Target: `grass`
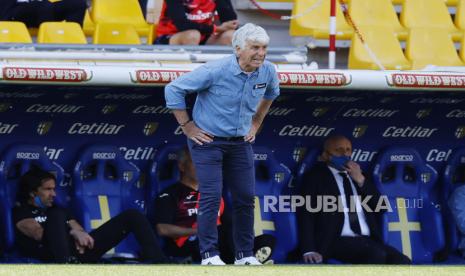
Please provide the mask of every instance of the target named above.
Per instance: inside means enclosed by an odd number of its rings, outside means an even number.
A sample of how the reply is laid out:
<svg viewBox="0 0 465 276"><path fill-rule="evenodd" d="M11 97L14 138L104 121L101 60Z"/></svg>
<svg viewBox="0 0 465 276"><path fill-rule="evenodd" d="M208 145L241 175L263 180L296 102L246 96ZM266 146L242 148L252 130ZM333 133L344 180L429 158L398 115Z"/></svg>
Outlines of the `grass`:
<svg viewBox="0 0 465 276"><path fill-rule="evenodd" d="M207 267L196 265L70 265L12 264L4 264L0 266L0 275L25 275L29 276L50 275L56 276L61 275L69 276L78 275L92 276L103 275L113 276L120 275L136 276L143 275L180 275L184 276L201 275L210 275L231 276L240 275L249 276L264 275L295 276L302 275L321 276L325 275L332 276L351 276L374 275L379 276L412 275L427 275L431 276L442 275L464 275L465 266L382 266L324 265L320 266L316 265L270 265L258 267L239 267L235 266L215 267Z"/></svg>

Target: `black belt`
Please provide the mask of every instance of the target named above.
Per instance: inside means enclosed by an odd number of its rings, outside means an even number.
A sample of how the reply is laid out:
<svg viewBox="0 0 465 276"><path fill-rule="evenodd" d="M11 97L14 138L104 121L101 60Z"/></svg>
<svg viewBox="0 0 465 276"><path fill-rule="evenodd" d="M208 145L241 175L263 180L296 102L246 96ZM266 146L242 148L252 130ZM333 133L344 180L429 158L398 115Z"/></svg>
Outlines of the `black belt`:
<svg viewBox="0 0 465 276"><path fill-rule="evenodd" d="M213 140L216 141L244 141L244 136L230 137L220 137L217 136L213 137Z"/></svg>

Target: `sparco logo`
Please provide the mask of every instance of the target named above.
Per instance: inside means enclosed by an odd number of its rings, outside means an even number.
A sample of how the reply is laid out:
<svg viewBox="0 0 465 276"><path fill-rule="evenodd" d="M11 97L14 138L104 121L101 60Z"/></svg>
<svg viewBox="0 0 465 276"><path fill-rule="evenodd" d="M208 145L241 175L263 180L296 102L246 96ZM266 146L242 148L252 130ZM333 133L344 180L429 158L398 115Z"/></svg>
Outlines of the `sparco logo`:
<svg viewBox="0 0 465 276"><path fill-rule="evenodd" d="M422 119L428 117L430 114L432 109L420 109L422 110L418 110L417 114L416 112L416 116L418 119Z"/></svg>
<svg viewBox="0 0 465 276"><path fill-rule="evenodd" d="M415 98L410 101L410 103L427 104L455 104L460 103L464 100L463 99L445 98Z"/></svg>
<svg viewBox="0 0 465 276"><path fill-rule="evenodd" d="M354 138L358 138L362 137L365 133L368 127L367 125L358 125L360 126L355 126L353 130L352 134Z"/></svg>
<svg viewBox="0 0 465 276"><path fill-rule="evenodd" d="M390 156L390 161L393 162L406 162L413 161L414 158L413 155L394 155Z"/></svg>
<svg viewBox="0 0 465 276"><path fill-rule="evenodd" d="M438 130L438 128L429 128L418 126L411 127L411 126L404 127L390 126L383 132L382 136L384 137L403 138L428 138L432 136L432 134Z"/></svg>
<svg viewBox="0 0 465 276"><path fill-rule="evenodd" d="M104 114L108 114L112 113L117 110L118 105L106 105L101 109L101 113Z"/></svg>
<svg viewBox="0 0 465 276"><path fill-rule="evenodd" d="M50 130L53 124L51 121L43 121L45 122L40 122L37 128L37 132L39 135L43 135L47 134Z"/></svg>
<svg viewBox="0 0 465 276"><path fill-rule="evenodd" d="M264 161L267 160L268 157L267 154L261 154L255 153L254 156L254 160L260 161Z"/></svg>
<svg viewBox="0 0 465 276"><path fill-rule="evenodd" d="M40 158L40 154L36 152L19 152L16 154L16 158L18 159L21 159L36 160Z"/></svg>
<svg viewBox="0 0 465 276"><path fill-rule="evenodd" d="M147 122L144 126L143 131L144 135L149 136L154 134L158 128L159 123L157 122Z"/></svg>
<svg viewBox="0 0 465 276"><path fill-rule="evenodd" d="M459 126L455 131L455 136L457 139L461 139L465 137L465 126Z"/></svg>
<svg viewBox="0 0 465 276"><path fill-rule="evenodd" d="M92 158L94 159L105 160L115 159L116 157L116 153L112 152L96 152L92 154Z"/></svg>
<svg viewBox="0 0 465 276"><path fill-rule="evenodd" d="M312 115L314 117L320 117L326 114L330 109L327 107L318 107L313 110Z"/></svg>

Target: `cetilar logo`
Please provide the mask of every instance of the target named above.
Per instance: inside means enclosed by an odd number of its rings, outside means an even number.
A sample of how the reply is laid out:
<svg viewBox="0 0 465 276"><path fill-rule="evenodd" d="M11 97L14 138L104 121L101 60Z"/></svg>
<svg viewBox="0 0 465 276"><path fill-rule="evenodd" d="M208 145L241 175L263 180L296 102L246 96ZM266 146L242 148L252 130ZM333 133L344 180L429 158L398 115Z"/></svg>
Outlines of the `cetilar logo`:
<svg viewBox="0 0 465 276"><path fill-rule="evenodd" d="M37 132L39 135L43 135L47 134L50 130L53 124L51 121L42 121L44 122L40 122L37 128Z"/></svg>
<svg viewBox="0 0 465 276"><path fill-rule="evenodd" d="M118 105L106 105L101 109L101 113L104 114L108 114L112 113L117 110Z"/></svg>
<svg viewBox="0 0 465 276"><path fill-rule="evenodd" d="M457 128L455 132L455 136L457 139L461 139L465 137L465 126L461 126L457 127Z"/></svg>
<svg viewBox="0 0 465 276"><path fill-rule="evenodd" d="M158 128L159 124L158 122L147 122L144 127L143 130L144 135L149 136L154 134Z"/></svg>
<svg viewBox="0 0 465 276"><path fill-rule="evenodd" d="M367 125L358 125L360 126L355 126L353 130L352 134L354 138L358 138L362 137L365 133L368 127Z"/></svg>

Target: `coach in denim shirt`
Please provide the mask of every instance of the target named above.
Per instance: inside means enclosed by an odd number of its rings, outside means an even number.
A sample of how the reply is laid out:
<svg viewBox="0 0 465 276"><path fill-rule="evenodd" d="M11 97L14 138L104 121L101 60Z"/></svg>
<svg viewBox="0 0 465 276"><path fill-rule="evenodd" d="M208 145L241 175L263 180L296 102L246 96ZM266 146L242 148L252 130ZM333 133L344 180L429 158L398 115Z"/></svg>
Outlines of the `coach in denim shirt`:
<svg viewBox="0 0 465 276"><path fill-rule="evenodd" d="M223 180L227 183L232 195L233 210L234 239L236 254L235 264L260 264L252 255L254 235L253 223L255 185L253 153L251 143L255 142L255 136L274 99L279 95L279 83L274 65L264 60L265 59L269 38L264 28L248 23L234 33L232 44L236 54L206 64L180 77L165 87L165 97L168 108L172 109L177 121L188 138L188 143L200 183L200 198L198 218L198 235L202 264L224 265L218 254L216 221L222 192ZM193 121L186 111L185 96L189 93L198 93L193 112Z"/></svg>

